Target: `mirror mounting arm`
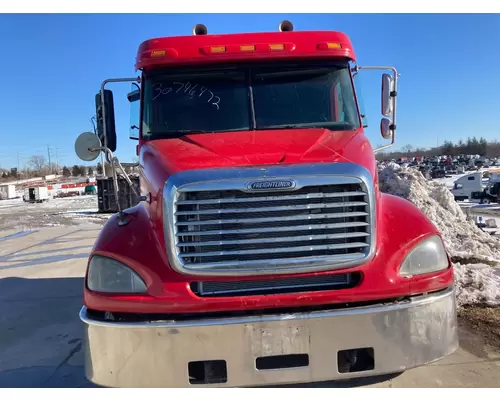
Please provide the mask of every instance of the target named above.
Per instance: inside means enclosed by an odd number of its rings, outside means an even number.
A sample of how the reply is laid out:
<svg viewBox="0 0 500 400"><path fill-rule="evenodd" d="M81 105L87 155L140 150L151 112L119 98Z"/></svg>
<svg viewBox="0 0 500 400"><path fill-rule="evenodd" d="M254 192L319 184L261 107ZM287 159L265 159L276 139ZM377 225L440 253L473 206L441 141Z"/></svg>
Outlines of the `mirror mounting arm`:
<svg viewBox="0 0 500 400"><path fill-rule="evenodd" d="M124 178L134 193L139 199L139 201L151 202L151 197L149 193L145 196L140 196L134 185L116 156L114 155L112 150L106 146L104 146L98 136L91 132L85 132L80 134L75 143L75 152L79 158L85 161L92 161L98 158L100 154L105 153L109 159L111 168L113 184L113 190L118 211L118 225L123 226L129 223L127 216L123 211L120 204L117 174L116 170L119 169Z"/></svg>
<svg viewBox="0 0 500 400"><path fill-rule="evenodd" d="M104 146L101 147L89 148L89 151L102 151L106 153L111 161L112 176L113 180L113 185L114 193L118 210L118 216L119 220L118 225L121 226L127 225L129 222L125 214L121 208L118 193L119 195L118 181L117 177L116 168L118 168L136 196L139 198L139 201L147 201L149 196L140 196L129 177L126 173L123 167L116 156L115 156L111 150Z"/></svg>

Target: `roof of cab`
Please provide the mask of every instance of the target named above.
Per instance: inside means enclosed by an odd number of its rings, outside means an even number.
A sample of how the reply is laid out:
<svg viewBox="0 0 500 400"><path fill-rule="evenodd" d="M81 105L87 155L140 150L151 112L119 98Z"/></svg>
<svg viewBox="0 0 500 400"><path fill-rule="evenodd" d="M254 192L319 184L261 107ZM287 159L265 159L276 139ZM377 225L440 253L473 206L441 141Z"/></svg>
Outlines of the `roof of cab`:
<svg viewBox="0 0 500 400"><path fill-rule="evenodd" d="M286 58L346 58L355 62L355 55L350 38L343 33L332 31L287 31L281 32L246 33L215 35L208 34L200 35L155 38L144 41L139 47L135 63L136 70L167 65L182 65L226 61L260 60Z"/></svg>

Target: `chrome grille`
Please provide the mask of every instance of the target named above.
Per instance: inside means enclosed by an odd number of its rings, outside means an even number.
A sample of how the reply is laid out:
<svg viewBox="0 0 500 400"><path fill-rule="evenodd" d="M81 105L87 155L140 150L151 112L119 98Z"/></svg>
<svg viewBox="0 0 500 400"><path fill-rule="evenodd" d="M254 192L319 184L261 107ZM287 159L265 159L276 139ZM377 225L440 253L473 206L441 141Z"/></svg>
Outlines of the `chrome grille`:
<svg viewBox="0 0 500 400"><path fill-rule="evenodd" d="M289 175L298 183L291 188L279 189L249 190L249 180L221 179L215 183L208 178L175 187L173 183L167 193L171 200L168 244L174 249L169 255L177 270L194 274L225 274L229 275L287 273L315 270L335 269L340 265L352 265L366 259L371 252L373 240L373 216L371 210L372 195L366 177L338 176L302 176ZM256 178L250 177L250 181L272 181L273 178Z"/></svg>

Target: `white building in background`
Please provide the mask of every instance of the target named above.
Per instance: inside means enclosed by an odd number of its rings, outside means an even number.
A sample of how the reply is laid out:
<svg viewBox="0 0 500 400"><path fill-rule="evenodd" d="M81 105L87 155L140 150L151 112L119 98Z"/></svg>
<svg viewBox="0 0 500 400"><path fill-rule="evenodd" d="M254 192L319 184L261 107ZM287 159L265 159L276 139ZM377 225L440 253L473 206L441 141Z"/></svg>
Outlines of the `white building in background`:
<svg viewBox="0 0 500 400"><path fill-rule="evenodd" d="M4 200L16 198L17 197L15 185L14 184L10 184L6 183L8 184L0 184L0 200Z"/></svg>

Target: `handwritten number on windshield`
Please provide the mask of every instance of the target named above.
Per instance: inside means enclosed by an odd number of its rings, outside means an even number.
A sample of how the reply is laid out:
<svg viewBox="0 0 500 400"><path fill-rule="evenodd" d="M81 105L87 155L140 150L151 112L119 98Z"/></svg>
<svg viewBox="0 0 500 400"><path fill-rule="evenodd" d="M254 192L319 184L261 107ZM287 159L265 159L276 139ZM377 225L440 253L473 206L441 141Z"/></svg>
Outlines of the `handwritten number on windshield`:
<svg viewBox="0 0 500 400"><path fill-rule="evenodd" d="M206 94L205 99L208 96L207 102L214 106L218 111L220 108L220 104L221 98L217 96L211 91L207 88L203 86L199 87L199 84L192 85L190 82L182 83L184 82L172 82L176 94L181 92L183 89L183 93L189 94L189 99L193 99L196 94L201 99L204 94ZM164 96L169 94L174 90L170 87L163 88L163 83L156 83L153 87L154 96L152 100L157 100L160 96Z"/></svg>
<svg viewBox="0 0 500 400"><path fill-rule="evenodd" d="M156 84L153 86L153 90L156 94L153 98L153 100L155 100L162 95L166 95L170 93L172 90L172 88L168 87L163 89L163 84L159 83L161 84Z"/></svg>
<svg viewBox="0 0 500 400"><path fill-rule="evenodd" d="M189 90L189 93L188 93L190 97L190 99L192 99L196 93L196 90L195 90L198 85L199 84L195 84L191 89L192 90L187 89L184 91L187 92L187 90Z"/></svg>
<svg viewBox="0 0 500 400"><path fill-rule="evenodd" d="M209 92L211 96L209 100L208 99L207 103L211 101L212 100L214 96L213 91L212 93L209 89L208 92Z"/></svg>
<svg viewBox="0 0 500 400"><path fill-rule="evenodd" d="M217 98L217 101L211 104L217 107L217 110L219 110L219 107L220 97L216 96L214 97Z"/></svg>
<svg viewBox="0 0 500 400"><path fill-rule="evenodd" d="M179 86L176 92L177 93L184 87L184 83L178 82L173 82L174 87L175 86Z"/></svg>

